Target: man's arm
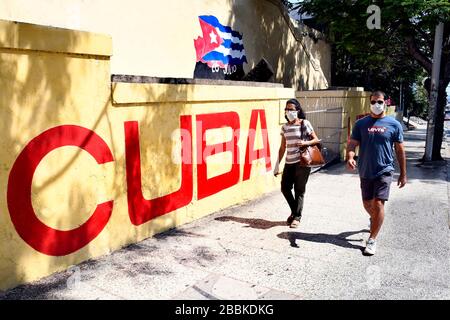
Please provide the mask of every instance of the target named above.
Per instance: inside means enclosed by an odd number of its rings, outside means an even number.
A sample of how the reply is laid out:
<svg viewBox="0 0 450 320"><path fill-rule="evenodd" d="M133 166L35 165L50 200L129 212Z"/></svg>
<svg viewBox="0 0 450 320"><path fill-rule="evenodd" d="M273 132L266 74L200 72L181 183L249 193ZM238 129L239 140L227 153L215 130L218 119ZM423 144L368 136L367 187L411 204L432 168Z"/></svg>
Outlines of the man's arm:
<svg viewBox="0 0 450 320"><path fill-rule="evenodd" d="M406 158L403 143L398 142L394 142L397 160L399 164L400 170L400 174L397 185L401 188L405 186L407 182L406 169Z"/></svg>
<svg viewBox="0 0 450 320"><path fill-rule="evenodd" d="M356 168L356 162L354 159L356 147L359 146L359 141L352 139L350 139L347 145L347 154L346 152L347 167L352 170L355 170Z"/></svg>

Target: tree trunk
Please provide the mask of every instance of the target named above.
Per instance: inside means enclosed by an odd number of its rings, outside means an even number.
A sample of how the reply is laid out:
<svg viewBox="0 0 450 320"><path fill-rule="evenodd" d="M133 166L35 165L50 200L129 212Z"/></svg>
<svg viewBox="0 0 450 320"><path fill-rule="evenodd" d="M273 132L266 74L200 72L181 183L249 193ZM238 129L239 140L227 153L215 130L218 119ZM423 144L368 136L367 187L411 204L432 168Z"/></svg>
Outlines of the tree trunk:
<svg viewBox="0 0 450 320"><path fill-rule="evenodd" d="M443 159L441 155L441 151L444 134L445 107L447 102L447 98L446 89L450 82L450 56L448 52L448 44L450 40L450 22L445 22L444 27L443 44L441 62L441 67L439 79L439 85L437 101L436 108L436 119L434 131L434 140L432 154L432 161L438 161Z"/></svg>
<svg viewBox="0 0 450 320"><path fill-rule="evenodd" d="M446 89L449 83L448 81L440 81L440 85L439 87L436 108L436 120L434 130L434 140L432 154L432 161L436 161L443 160L441 153L441 149L443 140L444 130L445 109L446 103Z"/></svg>

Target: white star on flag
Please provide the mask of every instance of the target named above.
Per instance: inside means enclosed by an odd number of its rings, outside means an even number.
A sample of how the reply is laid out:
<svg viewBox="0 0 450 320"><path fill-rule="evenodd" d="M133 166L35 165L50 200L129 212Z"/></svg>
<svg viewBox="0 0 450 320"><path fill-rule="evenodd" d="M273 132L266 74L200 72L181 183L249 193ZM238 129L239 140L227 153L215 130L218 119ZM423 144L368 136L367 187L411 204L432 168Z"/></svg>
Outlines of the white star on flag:
<svg viewBox="0 0 450 320"><path fill-rule="evenodd" d="M218 43L217 40L217 36L212 30L210 34L210 36L209 34L211 41L211 43Z"/></svg>

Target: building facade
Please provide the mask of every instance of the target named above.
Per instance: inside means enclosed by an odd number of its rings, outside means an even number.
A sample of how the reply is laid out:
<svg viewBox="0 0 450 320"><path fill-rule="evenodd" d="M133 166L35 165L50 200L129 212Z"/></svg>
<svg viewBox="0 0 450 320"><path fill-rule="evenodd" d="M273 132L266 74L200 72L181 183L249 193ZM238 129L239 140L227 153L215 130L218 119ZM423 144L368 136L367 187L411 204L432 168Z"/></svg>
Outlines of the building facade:
<svg viewBox="0 0 450 320"><path fill-rule="evenodd" d="M274 75L270 80L298 90L326 89L329 85L331 56L330 47L318 32L296 25L283 10L279 0L193 0L189 1L169 0L129 0L125 6L122 0L39 0L2 0L0 4L0 19L85 31L110 35L113 39L113 54L111 58L111 73L115 74L157 77L192 78L196 75L203 76L199 65L209 63L206 69L213 78L224 74L230 78L242 68L244 73L249 73L263 58L270 64ZM236 35L234 43L230 37L230 33ZM226 59L216 59L222 53ZM203 55L203 49L211 53ZM211 20L215 28L211 28ZM316 35L311 38L308 34Z"/></svg>

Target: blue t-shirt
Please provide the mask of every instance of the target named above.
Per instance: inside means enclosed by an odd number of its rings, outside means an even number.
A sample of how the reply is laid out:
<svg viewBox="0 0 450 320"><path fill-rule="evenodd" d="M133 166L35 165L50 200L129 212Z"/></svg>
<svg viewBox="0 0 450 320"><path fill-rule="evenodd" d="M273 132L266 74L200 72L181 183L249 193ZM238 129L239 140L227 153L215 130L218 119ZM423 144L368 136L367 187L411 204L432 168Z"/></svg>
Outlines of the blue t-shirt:
<svg viewBox="0 0 450 320"><path fill-rule="evenodd" d="M378 119L370 116L366 116L356 122L352 131L351 138L360 142L358 160L359 174L361 178L372 179L377 177L387 172L394 171L394 155L393 146L394 142L403 142L403 130L401 124L392 117L388 116Z"/></svg>

